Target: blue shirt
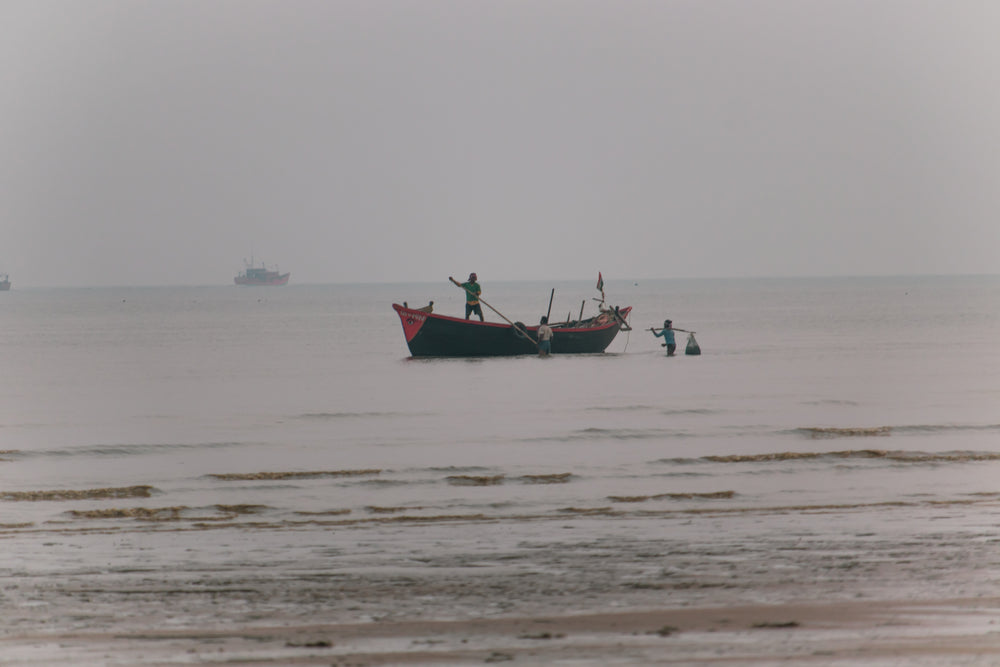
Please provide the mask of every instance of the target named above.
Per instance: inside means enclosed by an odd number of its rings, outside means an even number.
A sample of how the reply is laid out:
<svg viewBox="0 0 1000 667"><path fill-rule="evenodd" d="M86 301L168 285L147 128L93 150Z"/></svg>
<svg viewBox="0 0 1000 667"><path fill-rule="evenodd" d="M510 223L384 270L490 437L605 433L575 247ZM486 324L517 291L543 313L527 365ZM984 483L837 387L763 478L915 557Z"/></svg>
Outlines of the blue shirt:
<svg viewBox="0 0 1000 667"><path fill-rule="evenodd" d="M675 342L674 329L665 329L660 332L653 331L655 337L665 337L665 344L676 344Z"/></svg>

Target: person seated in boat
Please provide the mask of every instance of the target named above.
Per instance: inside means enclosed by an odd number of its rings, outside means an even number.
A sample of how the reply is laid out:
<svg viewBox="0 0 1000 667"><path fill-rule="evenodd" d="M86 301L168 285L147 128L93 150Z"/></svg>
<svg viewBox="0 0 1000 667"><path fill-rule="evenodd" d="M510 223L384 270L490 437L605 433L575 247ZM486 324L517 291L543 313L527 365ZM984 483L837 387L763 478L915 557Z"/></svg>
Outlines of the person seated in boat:
<svg viewBox="0 0 1000 667"><path fill-rule="evenodd" d="M548 325L548 316L542 316L540 320L540 325L537 330L538 342L539 356L548 356L551 351L551 341L553 334L552 328Z"/></svg>
<svg viewBox="0 0 1000 667"><path fill-rule="evenodd" d="M662 345L666 347L668 356L673 356L676 349L676 346L674 330L672 326L672 321L668 319L664 321L663 329L659 332L653 329L651 329L655 337L664 337L664 342Z"/></svg>
<svg viewBox="0 0 1000 667"><path fill-rule="evenodd" d="M469 321L471 313L476 313L481 321L485 321L479 300L479 296L481 293L481 287L477 280L477 273L470 273L468 281L460 285L466 290L466 296L465 319Z"/></svg>

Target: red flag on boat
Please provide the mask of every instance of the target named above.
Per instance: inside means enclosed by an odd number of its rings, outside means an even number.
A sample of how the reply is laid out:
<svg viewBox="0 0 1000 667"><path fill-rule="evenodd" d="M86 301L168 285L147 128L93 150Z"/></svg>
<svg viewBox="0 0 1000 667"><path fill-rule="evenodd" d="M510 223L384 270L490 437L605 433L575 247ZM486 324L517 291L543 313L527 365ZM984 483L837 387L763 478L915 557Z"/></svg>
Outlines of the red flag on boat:
<svg viewBox="0 0 1000 667"><path fill-rule="evenodd" d="M604 285L603 280L601 273L600 271L597 283L596 289L602 292L603 294L603 289Z"/></svg>

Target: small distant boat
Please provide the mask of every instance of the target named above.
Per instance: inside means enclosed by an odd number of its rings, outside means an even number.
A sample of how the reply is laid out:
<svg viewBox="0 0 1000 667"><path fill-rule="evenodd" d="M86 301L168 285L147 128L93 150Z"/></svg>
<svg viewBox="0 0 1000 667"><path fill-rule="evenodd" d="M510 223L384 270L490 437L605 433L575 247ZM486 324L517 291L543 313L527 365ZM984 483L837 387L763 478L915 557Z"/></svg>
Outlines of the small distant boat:
<svg viewBox="0 0 1000 667"><path fill-rule="evenodd" d="M283 274L276 270L270 270L264 267L263 262L260 267L255 267L252 258L245 270L235 277L235 285L258 286L282 286L287 284L290 276L290 271Z"/></svg>
<svg viewBox="0 0 1000 667"><path fill-rule="evenodd" d="M9 291L11 286L8 274L0 274L0 291Z"/></svg>

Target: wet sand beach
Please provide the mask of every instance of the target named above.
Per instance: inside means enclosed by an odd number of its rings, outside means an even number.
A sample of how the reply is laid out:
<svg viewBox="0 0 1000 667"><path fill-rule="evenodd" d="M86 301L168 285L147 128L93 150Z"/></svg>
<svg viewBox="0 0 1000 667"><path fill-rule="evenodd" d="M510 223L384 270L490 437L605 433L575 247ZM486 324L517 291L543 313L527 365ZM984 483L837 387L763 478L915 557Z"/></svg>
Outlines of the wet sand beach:
<svg viewBox="0 0 1000 667"><path fill-rule="evenodd" d="M788 508L727 515L675 518L605 515L541 519L476 518L326 526L231 525L163 528L163 522L121 515L124 529L8 528L2 538L9 550L36 549L49 563L5 579L5 617L0 642L2 665L465 665L507 662L515 664L984 665L1000 663L1000 593L994 536L961 529L927 530L912 508L887 509L865 534L820 533L817 526L837 526L857 510ZM997 508L990 502L976 521L987 519Z"/></svg>
<svg viewBox="0 0 1000 667"><path fill-rule="evenodd" d="M512 664L635 665L663 664L812 665L848 664L855 665L991 665L1000 662L1000 597L913 601L879 600L771 605L705 606L584 613L517 615L486 619L373 621L364 623L312 623L271 617L265 622L223 627L48 633L7 636L1 644L5 664L126 665L228 664L260 666L285 665L464 665L507 662Z"/></svg>

